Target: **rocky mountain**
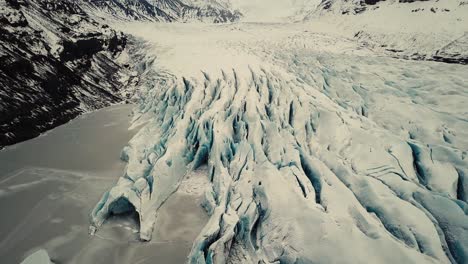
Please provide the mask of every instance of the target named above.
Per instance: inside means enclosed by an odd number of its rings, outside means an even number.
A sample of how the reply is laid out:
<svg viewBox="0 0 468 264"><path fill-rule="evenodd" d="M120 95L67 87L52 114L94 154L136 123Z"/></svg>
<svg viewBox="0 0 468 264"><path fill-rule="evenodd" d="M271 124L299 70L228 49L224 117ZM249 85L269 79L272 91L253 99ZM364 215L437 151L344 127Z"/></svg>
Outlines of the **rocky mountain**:
<svg viewBox="0 0 468 264"><path fill-rule="evenodd" d="M130 20L143 20L165 22L170 22L175 20L177 18L172 16L163 10L154 5L148 1L144 0L85 0L84 4L92 13L96 14L100 14L106 16L110 15L115 18L119 19Z"/></svg>
<svg viewBox="0 0 468 264"><path fill-rule="evenodd" d="M135 20L166 22L197 20L211 22L227 22L237 20L241 13L230 11L226 5L216 5L214 1L204 5L172 0L147 1L143 0L81 0L77 1L35 0L8 0L0 2L0 84L0 147L11 144L37 136L42 132L68 121L81 113L106 106L123 100L125 96L121 95L122 87L126 84L121 82L122 66L116 60L120 53L125 49L127 37L103 22L110 19Z"/></svg>
<svg viewBox="0 0 468 264"><path fill-rule="evenodd" d="M309 21L319 21L323 24L330 23L323 27L331 31L340 31L340 34L347 34L367 48L381 51L393 57L417 60L429 60L466 64L468 60L468 0L447 0L443 1L433 0L323 0L317 7L303 10L302 19Z"/></svg>
<svg viewBox="0 0 468 264"><path fill-rule="evenodd" d="M240 20L243 16L241 12L233 7L229 2L227 2L216 0L183 0L185 4L191 6L192 8L187 10L183 16L185 20L195 19L197 18L208 22L211 20L216 23L220 23L231 22Z"/></svg>
<svg viewBox="0 0 468 264"><path fill-rule="evenodd" d="M406 7L415 7L409 4L414 3L417 5L422 2L427 2L423 4L430 7L428 11L435 13L438 11L441 12L449 12L448 8L440 8L436 7L438 0L322 0L318 7L318 11L335 12L345 14L358 14L364 12L368 10L374 10L384 6L398 5ZM417 9L413 9L410 11L415 12L424 11L424 8ZM453 1L442 1L442 5L450 4ZM456 0L461 6L466 1L460 0Z"/></svg>
<svg viewBox="0 0 468 264"><path fill-rule="evenodd" d="M219 23L237 21L242 15L237 11L231 10L229 6L213 0L208 2L203 1L202 3L195 1L183 0L85 0L86 7L94 13L104 13L104 17L109 14L118 19L133 20L142 20L164 22L185 21L201 21Z"/></svg>
<svg viewBox="0 0 468 264"><path fill-rule="evenodd" d="M9 0L0 2L0 146L11 144L33 137L44 131L68 121L83 112L102 107L123 100L117 92L121 86L116 74L121 67L113 60L126 46L126 36L95 20L74 2L49 0Z"/></svg>

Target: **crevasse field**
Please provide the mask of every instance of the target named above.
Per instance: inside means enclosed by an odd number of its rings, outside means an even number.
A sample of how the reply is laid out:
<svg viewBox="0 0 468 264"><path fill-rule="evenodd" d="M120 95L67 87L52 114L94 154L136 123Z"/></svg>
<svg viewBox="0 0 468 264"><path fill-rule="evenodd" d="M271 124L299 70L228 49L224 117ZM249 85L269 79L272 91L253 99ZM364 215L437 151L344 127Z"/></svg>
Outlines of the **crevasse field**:
<svg viewBox="0 0 468 264"><path fill-rule="evenodd" d="M159 208L179 187L186 174L207 164L202 205L210 218L193 243L188 259L189 263L461 263L467 262L468 244L467 194L468 190L467 134L468 130L468 67L464 65L395 59L352 40L340 32L325 32L318 22L292 24L251 22L222 25L129 23L120 28L134 37L134 49L128 56L128 60L137 60L141 77L137 90L139 101L133 123L145 125L123 150L123 157L128 163L125 173L110 191L105 193L92 212L91 234L97 232L109 215L134 210L139 214L139 239L149 241L160 226L155 225Z"/></svg>

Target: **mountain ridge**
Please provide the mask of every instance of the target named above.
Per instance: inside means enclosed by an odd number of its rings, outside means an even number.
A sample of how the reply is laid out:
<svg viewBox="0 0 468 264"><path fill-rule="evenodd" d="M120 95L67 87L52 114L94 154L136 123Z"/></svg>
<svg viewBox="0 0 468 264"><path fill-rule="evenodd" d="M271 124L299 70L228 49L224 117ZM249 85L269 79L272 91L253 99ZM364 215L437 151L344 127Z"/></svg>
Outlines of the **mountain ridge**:
<svg viewBox="0 0 468 264"><path fill-rule="evenodd" d="M106 24L111 20L167 22L203 21L213 23L231 22L240 18L240 13L232 11L221 5L191 6L179 0L160 0L151 2L146 0L79 0L75 1L35 0L7 0L0 3L0 44L2 48L0 55L0 122L0 147L16 143L37 136L41 133L66 122L82 113L124 101L131 94L125 89L134 77L126 64L119 62L118 58L126 48L127 36Z"/></svg>

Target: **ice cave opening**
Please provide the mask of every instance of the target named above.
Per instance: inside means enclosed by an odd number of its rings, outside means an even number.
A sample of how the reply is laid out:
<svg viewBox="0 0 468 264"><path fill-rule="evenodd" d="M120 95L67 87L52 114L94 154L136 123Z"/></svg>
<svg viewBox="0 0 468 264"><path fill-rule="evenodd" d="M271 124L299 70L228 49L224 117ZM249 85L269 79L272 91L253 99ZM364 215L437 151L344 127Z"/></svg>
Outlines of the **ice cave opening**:
<svg viewBox="0 0 468 264"><path fill-rule="evenodd" d="M110 204L109 209L109 215L105 218L108 220L123 220L128 223L137 230L141 229L140 228L140 216L134 205L125 197L120 197Z"/></svg>

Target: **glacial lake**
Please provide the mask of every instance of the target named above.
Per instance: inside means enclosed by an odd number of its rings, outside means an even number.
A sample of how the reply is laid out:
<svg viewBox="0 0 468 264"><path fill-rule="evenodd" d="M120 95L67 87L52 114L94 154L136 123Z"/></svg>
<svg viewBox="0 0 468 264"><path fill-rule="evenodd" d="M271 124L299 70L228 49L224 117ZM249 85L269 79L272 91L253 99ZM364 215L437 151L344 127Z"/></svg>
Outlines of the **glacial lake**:
<svg viewBox="0 0 468 264"><path fill-rule="evenodd" d="M71 263L82 264L105 263L126 264L165 263L169 264L184 263L194 240L209 218L200 205L202 192L191 187L204 184L192 184L206 181L206 169L202 169L188 175L186 184L171 196L159 210L152 242L142 242L138 240L138 219L131 215L115 217L107 221L94 237L88 234L89 214L101 195L113 185L123 173L126 164L120 160L120 152L125 145L139 129L129 130L134 105L116 105L83 115L68 123L56 128L37 138L8 147L0 152L0 263L18 264L29 255L41 248L46 250L54 263Z"/></svg>

